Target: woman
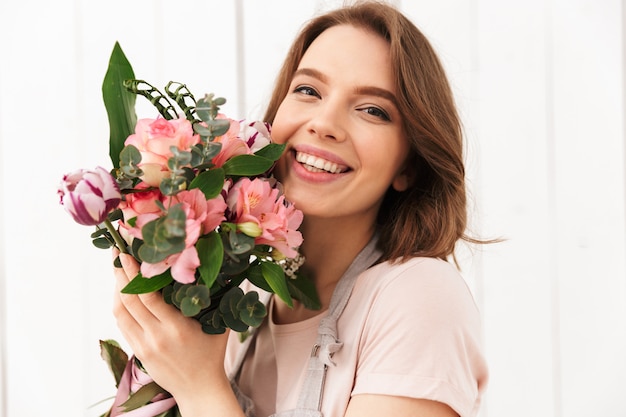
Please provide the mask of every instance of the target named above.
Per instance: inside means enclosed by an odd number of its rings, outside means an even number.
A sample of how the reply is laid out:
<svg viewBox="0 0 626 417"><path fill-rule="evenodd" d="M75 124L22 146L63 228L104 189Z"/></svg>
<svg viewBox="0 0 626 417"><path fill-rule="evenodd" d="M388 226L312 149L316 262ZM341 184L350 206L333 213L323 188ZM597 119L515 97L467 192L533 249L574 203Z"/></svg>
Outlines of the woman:
<svg viewBox="0 0 626 417"><path fill-rule="evenodd" d="M467 288L455 269L445 259L452 257L457 240L465 238L466 208L461 130L450 89L440 63L426 39L403 15L387 5L368 2L330 12L311 21L296 39L282 69L265 118L273 124L273 141L286 144L286 151L274 170L289 199L304 212L302 253L306 256L305 271L314 280L323 311L311 311L296 303L292 309L277 299L269 300L269 317L248 344L241 345L235 337L203 335L197 322L182 315L155 295L116 295L115 314L123 334L154 380L174 395L183 416L244 416L241 404L254 404L254 414L259 417L300 408L290 416L319 415L302 409L320 410L325 417L399 415L444 417L476 415L488 374L481 351L479 315ZM119 290L137 273L137 264L122 256L123 269L116 271Z"/></svg>

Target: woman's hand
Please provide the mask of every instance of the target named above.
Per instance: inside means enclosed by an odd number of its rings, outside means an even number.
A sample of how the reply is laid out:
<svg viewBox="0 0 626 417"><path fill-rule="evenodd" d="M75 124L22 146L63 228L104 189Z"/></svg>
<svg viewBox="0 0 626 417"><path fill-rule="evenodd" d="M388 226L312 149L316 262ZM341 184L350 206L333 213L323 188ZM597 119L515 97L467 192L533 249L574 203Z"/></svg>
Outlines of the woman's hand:
<svg viewBox="0 0 626 417"><path fill-rule="evenodd" d="M113 311L122 334L151 377L161 386L174 396L184 416L217 415L243 415L237 403L224 370L224 363L227 335L209 335L204 333L196 320L184 316L173 306L166 304L160 293L152 293L136 295L122 294L121 291L139 271L139 265L129 254L119 254L122 268L115 268L116 286ZM225 401L228 396L232 397L231 401ZM223 406L227 408L220 411Z"/></svg>

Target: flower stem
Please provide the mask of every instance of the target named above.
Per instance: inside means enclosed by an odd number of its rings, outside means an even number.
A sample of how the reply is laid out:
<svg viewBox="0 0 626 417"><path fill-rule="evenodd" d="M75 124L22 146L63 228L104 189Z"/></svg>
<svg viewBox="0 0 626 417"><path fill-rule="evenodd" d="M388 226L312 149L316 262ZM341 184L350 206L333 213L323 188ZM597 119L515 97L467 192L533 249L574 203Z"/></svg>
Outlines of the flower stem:
<svg viewBox="0 0 626 417"><path fill-rule="evenodd" d="M104 219L104 223L107 229L113 238L120 252L124 253L128 253L127 249L126 248L126 243L119 234L117 230L114 225L113 225L109 219Z"/></svg>

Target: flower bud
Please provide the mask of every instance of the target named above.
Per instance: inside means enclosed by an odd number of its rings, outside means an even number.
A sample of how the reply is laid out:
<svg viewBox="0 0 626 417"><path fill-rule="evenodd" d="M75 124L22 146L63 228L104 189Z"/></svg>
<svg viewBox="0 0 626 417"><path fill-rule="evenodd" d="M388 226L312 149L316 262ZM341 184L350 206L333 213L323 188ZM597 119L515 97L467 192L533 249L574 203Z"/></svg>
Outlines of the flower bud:
<svg viewBox="0 0 626 417"><path fill-rule="evenodd" d="M243 222L245 223L241 223L237 224L237 230L238 230L248 236L255 238L261 235L263 232L262 228L257 224L254 222Z"/></svg>
<svg viewBox="0 0 626 417"><path fill-rule="evenodd" d="M58 194L60 197L60 202L75 220L79 224L91 226L100 224L106 219L108 214L118 206L121 200L121 194L118 185L112 176L103 167L98 167L94 170L78 170L64 176L58 188Z"/></svg>

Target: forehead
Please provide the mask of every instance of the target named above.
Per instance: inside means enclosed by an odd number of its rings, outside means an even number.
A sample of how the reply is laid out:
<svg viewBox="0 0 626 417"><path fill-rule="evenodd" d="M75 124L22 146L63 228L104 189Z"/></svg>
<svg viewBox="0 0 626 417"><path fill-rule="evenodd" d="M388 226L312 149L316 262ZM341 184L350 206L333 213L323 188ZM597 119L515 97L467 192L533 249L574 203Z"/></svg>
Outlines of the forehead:
<svg viewBox="0 0 626 417"><path fill-rule="evenodd" d="M393 77L390 56L390 48L388 42L379 35L368 29L347 25L338 25L330 28L321 33L311 44L303 56L297 69L306 68L315 69L325 74L356 85L371 85L392 90L395 84Z"/></svg>

